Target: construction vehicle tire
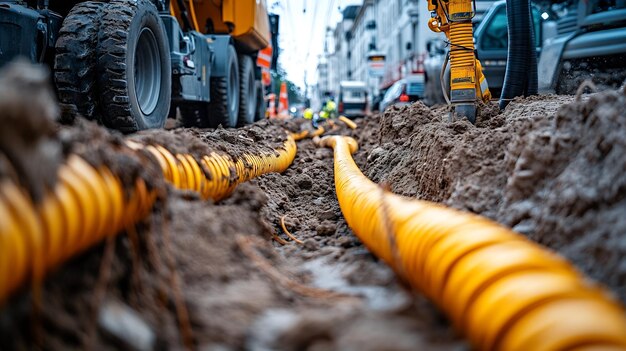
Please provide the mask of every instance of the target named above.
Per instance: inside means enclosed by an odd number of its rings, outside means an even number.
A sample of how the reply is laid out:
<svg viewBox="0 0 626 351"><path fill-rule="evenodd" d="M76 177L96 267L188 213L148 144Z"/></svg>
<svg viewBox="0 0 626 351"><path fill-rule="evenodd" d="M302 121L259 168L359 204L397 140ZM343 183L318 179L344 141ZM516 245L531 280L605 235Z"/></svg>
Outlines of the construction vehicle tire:
<svg viewBox="0 0 626 351"><path fill-rule="evenodd" d="M102 107L102 121L105 126L125 132L134 132L138 130L163 127L170 109L171 97L171 68L169 44L164 26L153 3L148 0L112 0L106 6L103 13L97 48L99 57L98 64L99 73L100 101Z"/></svg>
<svg viewBox="0 0 626 351"><path fill-rule="evenodd" d="M79 114L90 120L96 120L98 112L98 100L95 90L97 57L96 49L102 11L106 3L90 1L80 3L73 7L63 22L56 45L56 54L54 64L54 78L62 113L62 121L69 124Z"/></svg>
<svg viewBox="0 0 626 351"><path fill-rule="evenodd" d="M256 81L256 89L257 93L256 98L256 106L255 121L259 121L265 119L266 117L266 104L264 98L264 92L263 83L260 81Z"/></svg>
<svg viewBox="0 0 626 351"><path fill-rule="evenodd" d="M239 97L240 105L239 109L238 126L242 126L254 123L256 114L257 96L257 90L254 71L255 64L251 56L247 55L241 55L238 57L239 65L239 75L240 79L239 92Z"/></svg>
<svg viewBox="0 0 626 351"><path fill-rule="evenodd" d="M223 77L212 77L210 83L210 93L211 101L208 105L208 109L201 109L197 112L201 115L201 120L204 115L208 115L208 120L202 123L214 128L220 125L225 128L237 126L240 104L239 81L240 83L239 72L239 67L237 58L237 54L233 46L229 45L228 50L226 75Z"/></svg>

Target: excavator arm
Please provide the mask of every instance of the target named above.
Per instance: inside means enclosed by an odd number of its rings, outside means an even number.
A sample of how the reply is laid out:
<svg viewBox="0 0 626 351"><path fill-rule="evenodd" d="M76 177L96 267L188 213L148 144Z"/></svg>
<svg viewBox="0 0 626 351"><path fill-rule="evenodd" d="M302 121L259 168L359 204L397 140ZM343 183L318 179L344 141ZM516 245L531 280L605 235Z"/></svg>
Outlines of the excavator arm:
<svg viewBox="0 0 626 351"><path fill-rule="evenodd" d="M450 47L449 56L444 63L443 71L450 60L450 96L444 90L444 96L453 109L452 113L468 118L471 122L475 123L477 108L476 100L480 99L487 103L491 98L491 94L479 60L476 55L474 46L472 20L475 14L475 0L427 0L429 10L434 14L428 24L432 31L445 33Z"/></svg>

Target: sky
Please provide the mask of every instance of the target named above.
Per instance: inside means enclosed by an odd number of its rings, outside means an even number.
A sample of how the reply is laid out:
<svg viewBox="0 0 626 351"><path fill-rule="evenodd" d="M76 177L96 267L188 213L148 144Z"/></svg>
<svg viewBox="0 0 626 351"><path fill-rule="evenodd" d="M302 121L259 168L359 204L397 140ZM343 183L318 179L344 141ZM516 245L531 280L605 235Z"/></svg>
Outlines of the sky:
<svg viewBox="0 0 626 351"><path fill-rule="evenodd" d="M323 52L325 33L325 27L334 28L336 24L341 18L340 10L349 5L361 4L363 0L268 0L269 11L280 15L279 40L281 50L279 60L282 67L286 70L288 78L300 87L304 88L305 76L310 85L316 81L316 69L318 58Z"/></svg>

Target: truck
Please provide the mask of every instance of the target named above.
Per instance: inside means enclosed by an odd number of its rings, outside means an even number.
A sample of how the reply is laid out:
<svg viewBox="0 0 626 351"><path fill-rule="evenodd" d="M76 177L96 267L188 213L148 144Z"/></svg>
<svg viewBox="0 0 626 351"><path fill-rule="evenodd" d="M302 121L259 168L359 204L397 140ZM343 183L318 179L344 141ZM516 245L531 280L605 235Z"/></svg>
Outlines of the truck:
<svg viewBox="0 0 626 351"><path fill-rule="evenodd" d="M0 0L0 67L20 56L34 63L46 64L51 68L64 120L80 115L126 133L151 128L163 128L168 116L179 114L184 126L209 127L234 127L252 123L264 117L262 70L257 64L258 53L270 44L271 35L266 2L261 0L129 0L89 1L55 0Z"/></svg>
<svg viewBox="0 0 626 351"><path fill-rule="evenodd" d="M366 116L368 113L368 89L366 83L361 81L341 81L340 84L339 93L337 102L338 108L338 113L349 118L353 118Z"/></svg>

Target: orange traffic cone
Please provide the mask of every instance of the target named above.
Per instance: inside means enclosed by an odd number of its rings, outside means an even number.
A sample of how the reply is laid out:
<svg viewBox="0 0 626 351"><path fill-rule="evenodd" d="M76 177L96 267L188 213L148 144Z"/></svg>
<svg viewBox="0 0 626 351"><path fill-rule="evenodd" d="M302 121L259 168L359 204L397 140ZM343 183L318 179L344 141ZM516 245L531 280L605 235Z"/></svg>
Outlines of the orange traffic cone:
<svg viewBox="0 0 626 351"><path fill-rule="evenodd" d="M286 82L282 82L280 90L279 101L278 114L280 118L287 118L288 116L288 108L289 110L288 101L287 86Z"/></svg>
<svg viewBox="0 0 626 351"><path fill-rule="evenodd" d="M268 110L269 118L272 119L276 118L276 106L275 102L276 98L276 95L272 93L268 95L269 105Z"/></svg>

